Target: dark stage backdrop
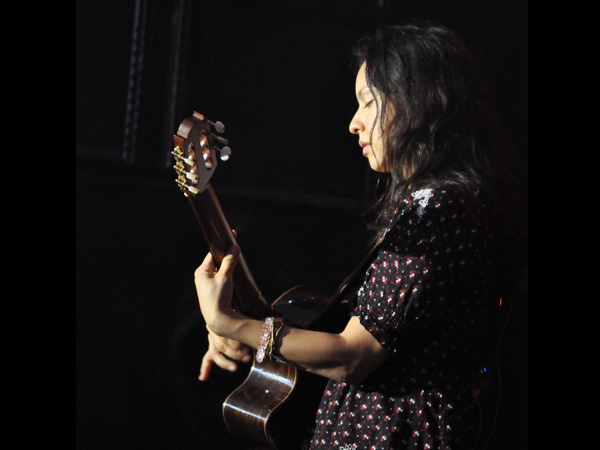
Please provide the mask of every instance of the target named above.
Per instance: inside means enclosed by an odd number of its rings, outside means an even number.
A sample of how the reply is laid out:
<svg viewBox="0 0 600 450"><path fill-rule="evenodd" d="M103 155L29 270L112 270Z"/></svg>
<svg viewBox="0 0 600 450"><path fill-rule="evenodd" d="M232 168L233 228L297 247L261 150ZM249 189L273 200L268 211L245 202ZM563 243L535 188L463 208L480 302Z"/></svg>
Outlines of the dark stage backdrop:
<svg viewBox="0 0 600 450"><path fill-rule="evenodd" d="M460 2L367 0L359 1L178 0L86 1L76 1L76 448L80 450L105 449L241 449L225 430L220 414L222 401L245 377L246 369L232 375L216 368L209 383L196 380L201 359L206 348L205 329L194 294L193 271L208 252L188 204L175 185L170 156L172 137L181 121L195 110L225 124L233 155L229 162L221 163L212 181L261 290L270 300L296 284L308 284L331 292L360 260L368 246L365 219L377 185L347 125L355 111L354 78L349 51L356 39L379 24L403 22L415 18L436 20L454 28L475 54L493 90L517 175L527 183L527 2L466 0ZM527 448L527 298L525 289L514 305L501 350L502 403L492 448L516 450Z"/></svg>

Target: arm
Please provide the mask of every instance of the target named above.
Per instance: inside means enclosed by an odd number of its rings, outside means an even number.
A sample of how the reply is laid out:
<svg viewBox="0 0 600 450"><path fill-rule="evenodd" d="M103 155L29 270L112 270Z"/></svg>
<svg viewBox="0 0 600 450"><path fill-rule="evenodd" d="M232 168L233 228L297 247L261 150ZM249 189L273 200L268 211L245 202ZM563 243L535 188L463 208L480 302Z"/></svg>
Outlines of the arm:
<svg viewBox="0 0 600 450"><path fill-rule="evenodd" d="M387 353L370 333L363 328L357 317L352 317L343 332L336 334L306 330L285 326L280 333L276 349L282 358L310 372L340 381L355 383L359 382L386 360ZM242 343L255 348L262 333L262 321L249 318L234 311L230 307L233 288L231 276L239 255L239 247L234 247L224 259L218 272L209 253L201 266L196 270L195 279L200 307L209 329L216 335Z"/></svg>
<svg viewBox="0 0 600 450"><path fill-rule="evenodd" d="M352 317L342 333L336 334L307 330L286 326L281 331L278 339L277 352L282 358L310 372L343 382L358 383L386 359L387 353L379 344L371 334L363 328L357 317ZM262 327L262 321L241 317L234 322L231 329L224 332L228 337L246 344L255 347L260 338Z"/></svg>

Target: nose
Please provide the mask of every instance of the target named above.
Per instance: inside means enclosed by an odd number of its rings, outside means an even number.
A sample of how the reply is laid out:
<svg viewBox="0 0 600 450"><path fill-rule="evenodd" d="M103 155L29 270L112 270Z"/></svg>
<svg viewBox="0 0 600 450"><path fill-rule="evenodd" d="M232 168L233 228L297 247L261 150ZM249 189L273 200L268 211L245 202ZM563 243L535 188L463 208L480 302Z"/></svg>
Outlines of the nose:
<svg viewBox="0 0 600 450"><path fill-rule="evenodd" d="M359 112L357 111L351 121L349 126L349 130L351 134L358 134L362 131L364 130L364 124L362 120L361 120L359 116Z"/></svg>

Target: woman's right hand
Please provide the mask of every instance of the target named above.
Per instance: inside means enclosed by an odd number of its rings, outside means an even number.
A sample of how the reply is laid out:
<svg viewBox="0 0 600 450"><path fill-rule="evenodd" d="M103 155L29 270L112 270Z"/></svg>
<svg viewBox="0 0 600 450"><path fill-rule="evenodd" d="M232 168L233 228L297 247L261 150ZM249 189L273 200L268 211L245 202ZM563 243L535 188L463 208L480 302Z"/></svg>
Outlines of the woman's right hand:
<svg viewBox="0 0 600 450"><path fill-rule="evenodd" d="M238 366L235 361L240 361L246 363L251 362L251 348L237 341L218 336L211 331L207 326L208 332L208 336L209 346L207 351L202 360L199 377L199 380L206 381L209 377L213 364L216 364L223 369L233 372L237 370Z"/></svg>

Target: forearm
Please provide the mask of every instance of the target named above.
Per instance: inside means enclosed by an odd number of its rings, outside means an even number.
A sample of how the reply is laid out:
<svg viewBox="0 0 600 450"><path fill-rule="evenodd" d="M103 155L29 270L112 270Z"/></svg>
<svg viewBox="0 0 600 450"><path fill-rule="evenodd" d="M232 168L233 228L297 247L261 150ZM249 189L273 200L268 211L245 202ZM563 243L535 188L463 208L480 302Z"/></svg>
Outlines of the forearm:
<svg viewBox="0 0 600 450"><path fill-rule="evenodd" d="M336 334L307 330L286 326L279 333L277 341L274 346L275 354L285 360L309 372L344 382L359 382L375 367L379 365L375 360L376 355L363 345L357 345L357 340L352 338L352 334L346 332L350 326L342 334ZM254 348L258 346L263 331L263 321L251 319L234 313L223 336L238 341Z"/></svg>
<svg viewBox="0 0 600 450"><path fill-rule="evenodd" d="M355 382L361 380L362 376L356 371L357 354L343 334L335 334L301 329L290 327L284 327L281 331L276 353L284 359L292 362L307 371L343 382Z"/></svg>

